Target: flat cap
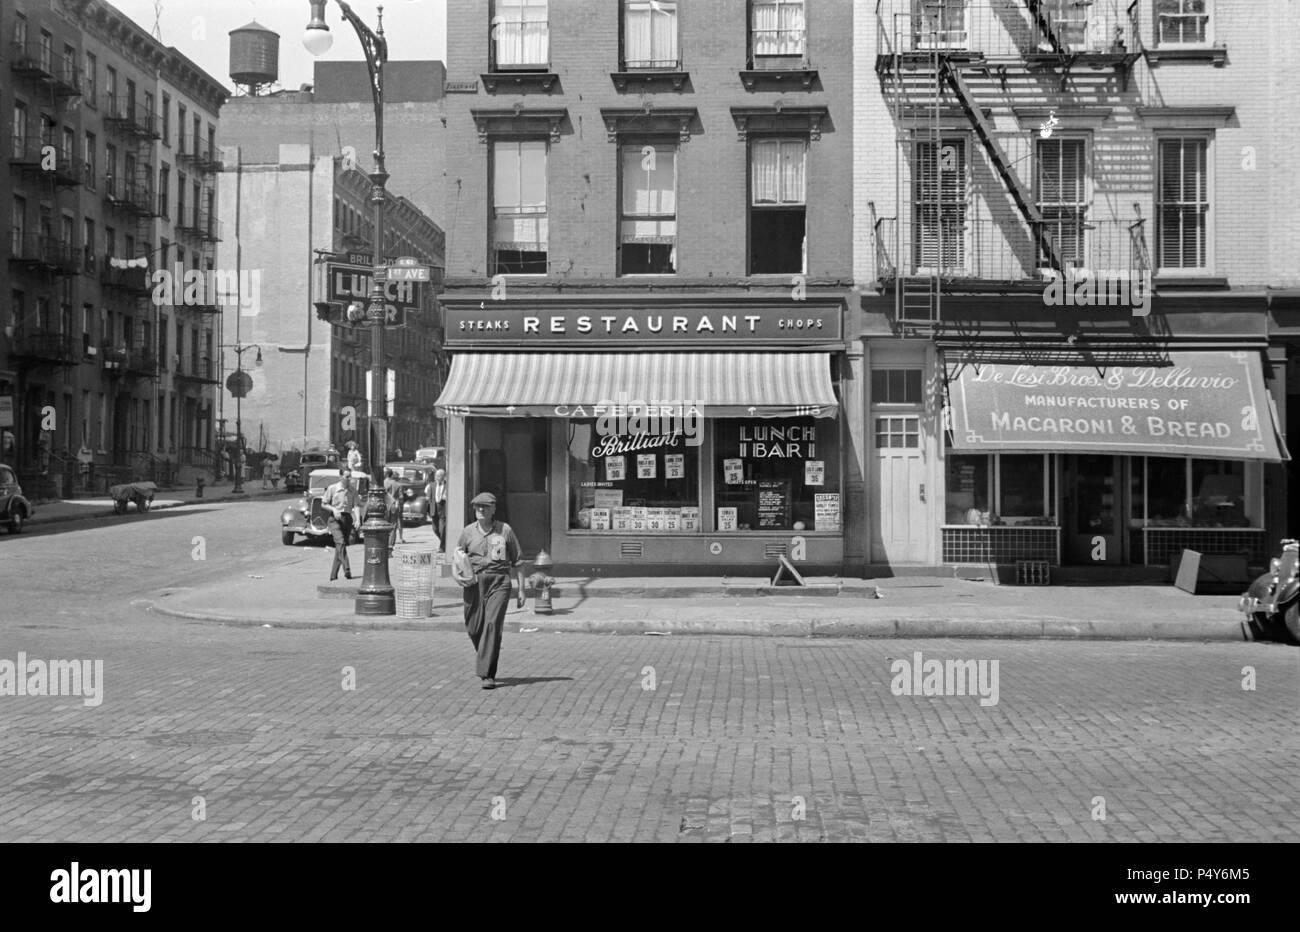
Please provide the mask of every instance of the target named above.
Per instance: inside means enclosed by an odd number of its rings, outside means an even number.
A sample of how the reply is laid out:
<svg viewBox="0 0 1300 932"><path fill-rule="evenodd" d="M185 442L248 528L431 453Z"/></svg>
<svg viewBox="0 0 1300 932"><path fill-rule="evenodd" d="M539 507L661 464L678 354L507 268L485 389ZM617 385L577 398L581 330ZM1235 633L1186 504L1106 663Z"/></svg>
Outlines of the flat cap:
<svg viewBox="0 0 1300 932"><path fill-rule="evenodd" d="M487 492L481 492L472 499L471 505L489 505L495 507L497 503L495 496L491 493Z"/></svg>

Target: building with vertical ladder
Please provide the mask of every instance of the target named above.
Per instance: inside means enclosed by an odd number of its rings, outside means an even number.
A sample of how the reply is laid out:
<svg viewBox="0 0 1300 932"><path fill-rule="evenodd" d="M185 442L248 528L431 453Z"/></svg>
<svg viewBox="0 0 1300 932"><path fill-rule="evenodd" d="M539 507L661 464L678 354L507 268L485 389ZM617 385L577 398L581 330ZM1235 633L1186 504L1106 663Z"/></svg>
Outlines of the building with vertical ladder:
<svg viewBox="0 0 1300 932"><path fill-rule="evenodd" d="M1266 157L1278 118L1268 92L1283 89L1269 66L1296 37L1295 15L1269 16L1252 3L1172 0L873 0L874 14L856 23L855 278L860 286L869 384L867 509L873 513L868 571L911 566L957 567L1003 577L1023 566L1161 574L1183 549L1245 555L1257 565L1285 528L1285 352L1276 345L1272 290L1295 282L1267 231L1279 192L1297 190L1280 161Z"/></svg>

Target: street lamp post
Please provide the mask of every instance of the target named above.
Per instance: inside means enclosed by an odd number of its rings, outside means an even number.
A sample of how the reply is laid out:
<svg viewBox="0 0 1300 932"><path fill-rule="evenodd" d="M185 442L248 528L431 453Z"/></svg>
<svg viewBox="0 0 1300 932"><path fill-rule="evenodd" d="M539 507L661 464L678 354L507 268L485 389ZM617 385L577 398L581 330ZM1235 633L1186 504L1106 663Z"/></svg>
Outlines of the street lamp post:
<svg viewBox="0 0 1300 932"><path fill-rule="evenodd" d="M363 580L355 604L355 615L395 615L395 597L388 570L388 542L393 526L388 523L382 472L387 447L386 396L386 376L384 355L385 321L384 291L387 272L384 262L386 185L389 175L385 170L383 144L383 70L388 57L387 43L383 33L381 4L377 31L371 31L344 0L335 0L345 18L355 31L364 51L375 111L374 171L369 175L374 216L374 267L367 315L371 326L371 396L369 426L371 476L362 532L365 542L365 563ZM304 45L314 56L324 54L333 43L324 17L326 0L310 0L311 18L304 35Z"/></svg>
<svg viewBox="0 0 1300 932"><path fill-rule="evenodd" d="M231 349L236 353L237 359L236 375L240 384L236 393L236 447L239 455L238 460L231 463L234 474L234 483L231 494L239 494L243 492L243 469L246 458L242 430L242 398L247 390L243 382L242 353L252 349L257 349L255 364L260 367L263 362L261 347L257 344L246 344L237 343L221 345L219 349Z"/></svg>

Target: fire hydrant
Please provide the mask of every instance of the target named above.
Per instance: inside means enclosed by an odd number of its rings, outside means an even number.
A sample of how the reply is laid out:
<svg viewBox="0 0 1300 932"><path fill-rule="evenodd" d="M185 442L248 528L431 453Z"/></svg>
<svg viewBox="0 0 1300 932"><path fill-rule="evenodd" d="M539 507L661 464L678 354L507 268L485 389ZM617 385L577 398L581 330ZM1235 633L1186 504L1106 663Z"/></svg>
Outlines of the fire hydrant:
<svg viewBox="0 0 1300 932"><path fill-rule="evenodd" d="M202 476L198 476L196 480L196 497L201 498L203 495L205 484L204 478Z"/></svg>
<svg viewBox="0 0 1300 932"><path fill-rule="evenodd" d="M552 577L539 571L554 565L546 550L542 549L538 553L534 562L535 572L525 580L534 593L534 614L551 614L553 610L550 590L556 580Z"/></svg>

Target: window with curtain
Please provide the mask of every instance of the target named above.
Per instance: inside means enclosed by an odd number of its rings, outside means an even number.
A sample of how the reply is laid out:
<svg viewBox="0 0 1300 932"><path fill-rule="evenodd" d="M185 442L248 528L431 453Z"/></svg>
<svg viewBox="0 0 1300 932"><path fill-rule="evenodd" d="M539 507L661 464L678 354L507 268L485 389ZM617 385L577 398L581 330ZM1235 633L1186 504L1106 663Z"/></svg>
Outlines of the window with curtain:
<svg viewBox="0 0 1300 932"><path fill-rule="evenodd" d="M26 153L28 134L27 109L24 103L15 101L13 105L12 146L12 155L16 158L23 158Z"/></svg>
<svg viewBox="0 0 1300 932"><path fill-rule="evenodd" d="M546 274L548 249L547 186L547 143L542 140L500 140L493 143L492 155L493 159L493 273L520 274Z"/></svg>
<svg viewBox="0 0 1300 932"><path fill-rule="evenodd" d="M967 39L966 26L966 0L913 0L912 21L917 32L913 37L915 48L965 48Z"/></svg>
<svg viewBox="0 0 1300 932"><path fill-rule="evenodd" d="M804 58L806 54L805 5L804 0L752 0L752 43L756 67L760 67L764 59L777 58Z"/></svg>
<svg viewBox="0 0 1300 932"><path fill-rule="evenodd" d="M1207 267L1207 248L1209 204L1207 162L1208 139L1187 137L1160 139L1158 147L1157 266L1166 269L1203 269Z"/></svg>
<svg viewBox="0 0 1300 932"><path fill-rule="evenodd" d="M1203 44L1208 41L1208 29L1210 16L1208 0L1156 0L1155 7L1157 30L1157 40L1159 45L1194 45Z"/></svg>
<svg viewBox="0 0 1300 932"><path fill-rule="evenodd" d="M967 163L966 140L961 137L943 138L938 145L932 142L919 141L915 144L913 166L913 212L912 235L913 263L915 268L953 273L964 272L966 263Z"/></svg>
<svg viewBox="0 0 1300 932"><path fill-rule="evenodd" d="M621 148L620 185L619 274L673 274L676 270L676 193L677 181L676 164L677 148L675 144L628 144Z"/></svg>
<svg viewBox="0 0 1300 932"><path fill-rule="evenodd" d="M495 0L492 22L492 35L495 66L501 68L545 68L549 65L548 0Z"/></svg>
<svg viewBox="0 0 1300 932"><path fill-rule="evenodd" d="M624 69L674 69L680 67L677 36L677 0L623 0Z"/></svg>
<svg viewBox="0 0 1300 932"><path fill-rule="evenodd" d="M1062 262L1068 265L1086 265L1085 227L1087 207L1086 144L1082 138L1036 139L1037 155L1036 191L1038 208L1044 220L1045 232L1058 249ZM1039 266L1050 265L1046 255L1039 255Z"/></svg>
<svg viewBox="0 0 1300 932"><path fill-rule="evenodd" d="M750 145L751 180L750 215L750 274L777 273L800 273L805 271L806 221L806 188L805 181L807 144L805 139L754 139Z"/></svg>

